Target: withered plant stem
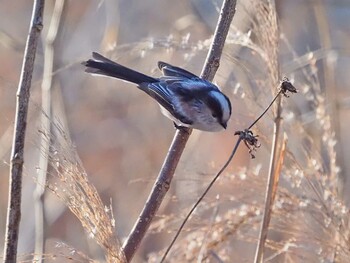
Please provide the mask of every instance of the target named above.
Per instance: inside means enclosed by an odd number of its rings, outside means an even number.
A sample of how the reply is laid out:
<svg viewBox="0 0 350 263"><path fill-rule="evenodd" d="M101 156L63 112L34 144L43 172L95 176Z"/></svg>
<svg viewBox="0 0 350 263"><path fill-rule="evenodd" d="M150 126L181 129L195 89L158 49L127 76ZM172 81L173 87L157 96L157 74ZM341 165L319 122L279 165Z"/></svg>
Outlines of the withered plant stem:
<svg viewBox="0 0 350 263"><path fill-rule="evenodd" d="M41 128L46 132L41 134L41 146L43 154L40 155L39 163L39 167L36 187L34 192L35 230L35 238L34 261L37 263L43 262L45 250L45 216L44 197L48 166L50 146L50 140L43 138L48 135L50 138L51 130L51 88L53 83L54 49L54 43L59 30L60 22L65 0L56 0L49 28L45 41L44 66L43 80L41 85L42 95L42 103Z"/></svg>
<svg viewBox="0 0 350 263"><path fill-rule="evenodd" d="M24 158L24 145L26 132L28 109L32 76L37 46L43 26L43 22L44 0L35 0L34 2L30 27L25 49L23 62L17 94L14 135L11 156L8 205L7 210L7 218L5 238L4 257L4 262L9 263L16 262L19 231L19 228L21 216L21 203L22 177Z"/></svg>
<svg viewBox="0 0 350 263"><path fill-rule="evenodd" d="M264 251L265 244L267 237L270 220L270 215L269 211L273 204L272 195L273 197L273 186L275 181L274 176L275 178L275 168L277 148L279 139L281 122L281 110L282 112L281 103L281 96L277 101L277 108L275 120L271 152L270 159L268 177L265 198L263 219L261 224L256 252L254 262L258 263L262 262Z"/></svg>
<svg viewBox="0 0 350 263"><path fill-rule="evenodd" d="M230 163L236 152L240 143L244 138L243 139L243 134L241 134L238 139L230 156L227 161L216 175L212 180L203 193L196 202L186 216L183 221L176 233L172 241L168 247L162 258L160 262L163 263L171 249L181 232L186 223L194 211L198 206L220 176L224 171Z"/></svg>

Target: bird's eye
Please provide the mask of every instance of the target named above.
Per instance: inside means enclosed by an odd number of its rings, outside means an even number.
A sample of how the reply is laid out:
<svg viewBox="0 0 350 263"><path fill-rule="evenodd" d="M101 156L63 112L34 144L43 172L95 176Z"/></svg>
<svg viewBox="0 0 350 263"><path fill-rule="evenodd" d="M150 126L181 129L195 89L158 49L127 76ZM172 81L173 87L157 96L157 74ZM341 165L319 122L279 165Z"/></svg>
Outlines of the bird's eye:
<svg viewBox="0 0 350 263"><path fill-rule="evenodd" d="M212 113L212 117L215 118L219 117L218 116L216 113Z"/></svg>

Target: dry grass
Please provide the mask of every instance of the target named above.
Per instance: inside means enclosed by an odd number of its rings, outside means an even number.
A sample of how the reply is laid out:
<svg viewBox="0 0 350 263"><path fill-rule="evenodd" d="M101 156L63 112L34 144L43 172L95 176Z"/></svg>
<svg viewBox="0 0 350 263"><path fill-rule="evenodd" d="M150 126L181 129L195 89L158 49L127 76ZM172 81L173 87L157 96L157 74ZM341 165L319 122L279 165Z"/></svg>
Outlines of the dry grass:
<svg viewBox="0 0 350 263"><path fill-rule="evenodd" d="M53 121L53 135L46 134L44 130L38 130L50 143L51 147L50 152L42 153L44 156L48 156L48 160L52 169L49 176L47 188L59 198L71 211L79 220L90 238L94 239L104 250L107 262L123 262L125 261L120 244L115 232L115 222L111 207L104 205L95 187L88 180L87 175L70 139L64 128L59 121Z"/></svg>

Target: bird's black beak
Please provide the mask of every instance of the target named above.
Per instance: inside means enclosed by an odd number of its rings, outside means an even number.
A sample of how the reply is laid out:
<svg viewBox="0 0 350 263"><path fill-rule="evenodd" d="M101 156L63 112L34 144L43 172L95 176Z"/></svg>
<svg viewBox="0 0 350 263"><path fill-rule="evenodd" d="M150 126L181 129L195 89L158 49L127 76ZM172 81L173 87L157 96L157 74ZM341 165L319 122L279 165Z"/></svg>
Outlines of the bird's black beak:
<svg viewBox="0 0 350 263"><path fill-rule="evenodd" d="M227 123L222 123L224 122L220 123L223 128L226 129L227 127Z"/></svg>

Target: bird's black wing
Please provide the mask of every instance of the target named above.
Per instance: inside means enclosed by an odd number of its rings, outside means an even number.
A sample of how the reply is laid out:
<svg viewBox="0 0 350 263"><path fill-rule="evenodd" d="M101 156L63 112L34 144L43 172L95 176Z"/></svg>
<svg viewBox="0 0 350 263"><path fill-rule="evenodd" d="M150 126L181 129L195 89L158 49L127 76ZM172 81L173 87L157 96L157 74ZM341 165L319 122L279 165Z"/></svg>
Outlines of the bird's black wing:
<svg viewBox="0 0 350 263"><path fill-rule="evenodd" d="M164 82L158 82L156 83L147 83L139 85L140 88L153 98L164 108L172 115L177 119L178 119L183 123L191 125L193 122L178 112L175 104L179 103L179 98L175 99L177 95L173 92L171 88L169 90L170 85ZM180 100L182 99L181 97Z"/></svg>
<svg viewBox="0 0 350 263"><path fill-rule="evenodd" d="M178 67L170 65L170 64L160 61L159 60L158 65L159 69L162 71L165 76L169 76L185 78L190 79L195 78L199 78L199 77L192 73L188 71Z"/></svg>
<svg viewBox="0 0 350 263"><path fill-rule="evenodd" d="M140 88L153 98L167 110L171 113L174 112L173 102L172 99L172 95L166 87L166 83L158 82L154 83L147 83L139 85Z"/></svg>

